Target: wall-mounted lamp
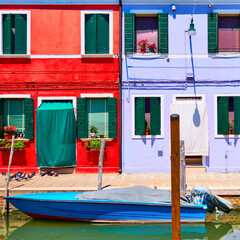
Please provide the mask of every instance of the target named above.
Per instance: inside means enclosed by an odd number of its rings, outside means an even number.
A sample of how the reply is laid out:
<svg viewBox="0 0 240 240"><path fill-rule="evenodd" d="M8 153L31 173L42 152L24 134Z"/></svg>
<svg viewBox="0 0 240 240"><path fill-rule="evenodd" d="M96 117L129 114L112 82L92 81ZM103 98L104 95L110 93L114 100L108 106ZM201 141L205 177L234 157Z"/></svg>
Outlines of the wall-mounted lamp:
<svg viewBox="0 0 240 240"><path fill-rule="evenodd" d="M188 34L189 36L196 35L196 31L194 27L193 18L191 20L190 26L188 32Z"/></svg>
<svg viewBox="0 0 240 240"><path fill-rule="evenodd" d="M209 6L207 7L211 8L213 5L213 3L211 3L207 5Z"/></svg>
<svg viewBox="0 0 240 240"><path fill-rule="evenodd" d="M176 11L176 6L174 5L172 5L172 11Z"/></svg>

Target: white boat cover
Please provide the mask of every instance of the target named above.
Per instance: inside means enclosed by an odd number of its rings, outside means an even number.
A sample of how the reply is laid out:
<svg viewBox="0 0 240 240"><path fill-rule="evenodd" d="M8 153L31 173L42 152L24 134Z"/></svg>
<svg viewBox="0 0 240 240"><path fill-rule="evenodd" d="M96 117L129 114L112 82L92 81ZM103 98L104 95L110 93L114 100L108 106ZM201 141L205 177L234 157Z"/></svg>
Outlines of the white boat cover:
<svg viewBox="0 0 240 240"><path fill-rule="evenodd" d="M76 198L84 200L102 200L115 201L134 202L155 203L171 203L171 191L169 190L162 190L154 189L144 186L139 185L139 186L112 189L102 190L97 191L85 192L76 196ZM181 198L181 204L190 204L188 200L185 198Z"/></svg>

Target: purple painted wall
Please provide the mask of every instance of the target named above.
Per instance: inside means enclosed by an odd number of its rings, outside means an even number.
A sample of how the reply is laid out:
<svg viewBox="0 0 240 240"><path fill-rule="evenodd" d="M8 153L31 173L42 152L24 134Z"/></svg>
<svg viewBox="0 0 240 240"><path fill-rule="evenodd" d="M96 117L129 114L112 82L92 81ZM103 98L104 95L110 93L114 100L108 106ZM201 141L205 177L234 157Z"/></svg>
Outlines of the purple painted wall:
<svg viewBox="0 0 240 240"><path fill-rule="evenodd" d="M124 12L145 11L145 9L153 9L169 13L169 55L156 55L152 58L142 57L135 55L124 56L122 64L123 64L123 172L129 173L144 172L170 172L170 105L173 101L175 95L200 95L204 98L207 105L209 141L209 153L206 157L206 171L211 172L240 172L240 146L239 136L223 137L216 136L216 99L217 95L240 96L240 53L224 53L212 55L208 55L208 32L207 13L219 9L223 12L232 9L240 13L240 6L216 6L215 9L210 9L206 6L177 6L177 12L171 12L171 6L162 6L158 5L154 6L127 5L123 7ZM149 96L161 95L163 100L163 113L162 136L158 138L137 138L133 137L133 133L134 121L133 116L134 106L132 103L134 95ZM189 38L187 31L189 26L192 17L193 17L196 31L196 35ZM185 76L195 74L195 81L191 80L187 81ZM123 50L124 48L124 35L123 37Z"/></svg>

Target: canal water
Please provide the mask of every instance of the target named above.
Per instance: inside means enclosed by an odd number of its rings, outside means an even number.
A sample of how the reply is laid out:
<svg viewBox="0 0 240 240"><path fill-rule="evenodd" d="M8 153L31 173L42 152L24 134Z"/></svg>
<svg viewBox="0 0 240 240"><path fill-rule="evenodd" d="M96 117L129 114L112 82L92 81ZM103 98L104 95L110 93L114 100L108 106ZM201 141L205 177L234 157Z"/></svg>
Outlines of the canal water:
<svg viewBox="0 0 240 240"><path fill-rule="evenodd" d="M149 225L141 224L136 225L116 224L100 224L75 222L44 220L38 220L30 218L18 211L14 211L9 216L1 217L0 222L0 240L57 240L73 240L77 239L84 240L103 240L148 240L171 239L171 225L167 224L155 224ZM204 224L181 224L181 239L195 239L214 240L223 239L237 233L240 229L240 210L234 210L227 214L207 214L206 223ZM240 239L240 238L229 238L232 239Z"/></svg>

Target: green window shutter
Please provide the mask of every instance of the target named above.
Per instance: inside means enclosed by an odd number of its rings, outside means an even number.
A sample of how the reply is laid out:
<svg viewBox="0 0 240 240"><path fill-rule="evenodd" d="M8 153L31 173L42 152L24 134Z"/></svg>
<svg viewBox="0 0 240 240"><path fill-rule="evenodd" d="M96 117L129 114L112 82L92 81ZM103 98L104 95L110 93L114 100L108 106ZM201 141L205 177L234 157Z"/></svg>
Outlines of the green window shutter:
<svg viewBox="0 0 240 240"><path fill-rule="evenodd" d="M240 97L234 97L234 134L240 134Z"/></svg>
<svg viewBox="0 0 240 240"><path fill-rule="evenodd" d="M12 52L12 14L4 14L3 17L3 54L11 54Z"/></svg>
<svg viewBox="0 0 240 240"><path fill-rule="evenodd" d="M227 135L229 134L229 116L228 118L229 110L229 97L218 97L217 100L217 124L218 134Z"/></svg>
<svg viewBox="0 0 240 240"><path fill-rule="evenodd" d="M109 126L108 130L109 132L108 137L111 138L117 138L117 98L108 98L108 106L109 120L108 122Z"/></svg>
<svg viewBox="0 0 240 240"><path fill-rule="evenodd" d="M3 122L4 108L4 99L1 98L0 101L0 138L3 138L3 129L4 125Z"/></svg>
<svg viewBox="0 0 240 240"><path fill-rule="evenodd" d="M87 120L87 109L86 98L77 98L77 138L86 138L88 137Z"/></svg>
<svg viewBox="0 0 240 240"><path fill-rule="evenodd" d="M97 15L95 14L86 14L85 17L85 53L88 54L96 54L97 52Z"/></svg>
<svg viewBox="0 0 240 240"><path fill-rule="evenodd" d="M160 98L158 97L150 97L150 134L153 135L160 135L161 133L161 110L160 112L161 105Z"/></svg>
<svg viewBox="0 0 240 240"><path fill-rule="evenodd" d="M125 13L125 54L130 53L136 52L135 51L135 14L131 13Z"/></svg>
<svg viewBox="0 0 240 240"><path fill-rule="evenodd" d="M26 54L27 52L27 15L25 14L15 14L15 54Z"/></svg>
<svg viewBox="0 0 240 240"><path fill-rule="evenodd" d="M161 53L168 53L168 14L166 13L159 13L158 16L158 52Z"/></svg>
<svg viewBox="0 0 240 240"><path fill-rule="evenodd" d="M135 135L145 135L145 97L136 97L135 100Z"/></svg>
<svg viewBox="0 0 240 240"><path fill-rule="evenodd" d="M208 53L217 53L218 51L218 14L216 13L209 13L208 16Z"/></svg>
<svg viewBox="0 0 240 240"><path fill-rule="evenodd" d="M30 98L25 98L24 101L24 107L25 125L25 138L28 139L34 139L34 99Z"/></svg>
<svg viewBox="0 0 240 240"><path fill-rule="evenodd" d="M109 54L109 15L107 14L97 14L97 53L100 54Z"/></svg>

